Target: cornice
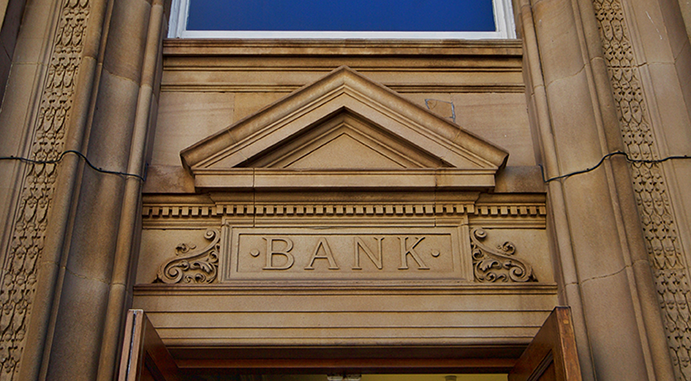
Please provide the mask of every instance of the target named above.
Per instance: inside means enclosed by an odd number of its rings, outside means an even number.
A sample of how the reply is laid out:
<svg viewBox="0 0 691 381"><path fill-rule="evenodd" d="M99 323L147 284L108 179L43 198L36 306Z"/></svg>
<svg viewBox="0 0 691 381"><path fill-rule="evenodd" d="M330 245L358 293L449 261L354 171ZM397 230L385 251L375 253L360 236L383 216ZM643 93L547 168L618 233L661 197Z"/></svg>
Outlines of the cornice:
<svg viewBox="0 0 691 381"><path fill-rule="evenodd" d="M258 39L166 39L163 43L163 56L255 56L259 55L286 56L294 55L309 56L349 55L364 56L405 56L409 55L464 56L522 56L522 41L517 39L503 40L372 40L364 39L342 40L308 40Z"/></svg>
<svg viewBox="0 0 691 381"><path fill-rule="evenodd" d="M202 205L189 203L185 204L145 203L142 210L143 216L147 218L186 217L196 217L245 216L250 215L265 216L413 216L475 215L480 216L538 216L542 217L546 215L546 207L544 203L537 202L531 203L508 203L475 204L471 202L449 202L387 203L330 203L326 202L302 203L265 203L259 204L251 202L228 202Z"/></svg>
<svg viewBox="0 0 691 381"><path fill-rule="evenodd" d="M530 283L484 284L458 283L446 280L436 282L424 281L415 282L410 280L382 282L381 280L374 281L356 281L332 280L327 283L320 281L243 281L239 280L231 283L221 284L188 285L176 284L140 284L135 286L134 294L138 296L153 296L162 295L191 296L202 295L206 296L241 295L315 295L390 294L402 294L409 295L412 291L416 294L485 295L499 295L556 294L558 285L551 283Z"/></svg>
<svg viewBox="0 0 691 381"><path fill-rule="evenodd" d="M414 84L405 84L387 83L386 86L394 91L401 93L439 92L454 93L525 93L525 84L504 83L466 84L438 84L434 83ZM161 85L161 91L166 92L215 92L213 91L240 93L247 92L252 93L261 92L290 93L305 86L301 84L248 84L226 83L196 83L192 82L184 83L177 82L175 83Z"/></svg>

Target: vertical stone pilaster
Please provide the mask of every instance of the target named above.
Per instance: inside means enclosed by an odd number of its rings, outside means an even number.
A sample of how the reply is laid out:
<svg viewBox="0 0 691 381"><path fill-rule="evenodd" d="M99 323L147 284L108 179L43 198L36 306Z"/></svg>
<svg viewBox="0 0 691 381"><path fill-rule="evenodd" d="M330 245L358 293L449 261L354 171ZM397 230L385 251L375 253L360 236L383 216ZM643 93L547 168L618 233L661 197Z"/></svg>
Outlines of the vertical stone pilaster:
<svg viewBox="0 0 691 381"><path fill-rule="evenodd" d="M70 379L77 380L112 379L121 326L120 311L126 307L132 258L137 246L137 214L140 184L136 177L102 173L82 165L82 159L70 154L57 163L66 150L80 150L95 165L106 170L139 174L144 166L151 121L149 105L154 104L156 78L160 77L160 46L165 24L165 1L133 0L40 0L27 13L33 23L51 22L42 33L29 28L23 31L22 52L37 50L33 43L45 35L53 36L44 46L45 52L37 62L37 72L46 78L34 87L31 107L36 110L35 121L26 124L23 131L31 158L41 164L26 164L12 222L7 252L3 252L3 267L0 286L0 380ZM12 105L9 115L26 113L25 104ZM27 77L19 75L10 79L20 84ZM117 222L127 215L121 228ZM16 128L8 123L5 129Z"/></svg>
<svg viewBox="0 0 691 381"><path fill-rule="evenodd" d="M653 272L674 369L677 380L691 380L691 315L689 311L689 301L691 289L688 282L688 269L678 236L674 213L671 206L667 182L661 163L632 163L631 168L635 195L644 232L645 241ZM593 0L604 50L605 59L620 122L621 132L627 154L634 160L660 160L659 156L639 72L624 11L620 0Z"/></svg>
<svg viewBox="0 0 691 381"><path fill-rule="evenodd" d="M548 183L556 251L562 276L563 301L574 307L574 319L584 379L612 379L645 380L674 378L668 354L647 253L641 231L631 178L626 164L621 157L612 157L595 170ZM592 0L520 0L520 16L523 22L526 63L535 130L539 138L547 175L553 177L574 173L592 166L610 153L624 149L615 108ZM590 206L586 214L579 210L584 205Z"/></svg>
<svg viewBox="0 0 691 381"><path fill-rule="evenodd" d="M2 309L0 320L0 380L14 380L23 352L27 325L34 301L37 277L37 261L41 256L57 175L57 164L29 164L25 170L21 195L15 216L9 248L4 260L0 287L0 302ZM38 161L53 161L59 158L64 149L66 130L66 122L70 116L75 90L75 80L79 72L90 8L89 0L66 0L60 8L60 18L42 94L39 112L34 128L31 146L31 158Z"/></svg>
<svg viewBox="0 0 691 381"><path fill-rule="evenodd" d="M63 265L57 285L60 294L53 312L55 328L50 334L44 355L46 380L81 380L112 379L112 355L106 353L117 347L121 321L118 317L126 302L126 273L131 268L128 264L136 244L131 237L136 237L136 223L127 222L120 224L126 214L136 215L136 207L139 194L139 179L102 173L87 168L83 172L77 189L76 210L68 233L70 245L63 254ZM85 148L87 157L95 166L117 172L138 174L145 154L144 148L135 149L139 129L145 137L150 114L141 107L151 102L151 85L144 85L144 77L151 77L154 73L145 73L148 35L155 41L154 48L160 45L160 27L152 27L152 0L117 0L109 3L101 55L102 69L98 74L98 86L94 90L92 101L94 106ZM143 123L137 123L137 114L141 110ZM152 49L153 59L160 53L158 49ZM153 72L157 68L153 64L147 69ZM160 8L156 13L160 19L163 13Z"/></svg>

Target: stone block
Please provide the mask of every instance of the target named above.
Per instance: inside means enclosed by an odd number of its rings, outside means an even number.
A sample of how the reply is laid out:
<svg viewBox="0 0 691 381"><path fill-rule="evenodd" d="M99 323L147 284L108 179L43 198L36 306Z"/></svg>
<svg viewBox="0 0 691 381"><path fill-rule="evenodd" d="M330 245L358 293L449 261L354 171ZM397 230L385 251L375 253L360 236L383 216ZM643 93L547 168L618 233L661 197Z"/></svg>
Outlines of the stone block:
<svg viewBox="0 0 691 381"><path fill-rule="evenodd" d="M541 54L541 64L543 71L546 86L558 79L572 76L584 69L584 64L571 2L560 0L541 0L534 3L532 11L537 35L537 40Z"/></svg>
<svg viewBox="0 0 691 381"><path fill-rule="evenodd" d="M41 66L32 64L20 64L14 63L11 70L11 75L7 83L0 116L0 134L2 138L0 141L0 154L7 156L11 155L18 156L28 156L26 141L33 134L34 126L26 110L35 107L31 104L33 92L37 90L39 83Z"/></svg>
<svg viewBox="0 0 691 381"><path fill-rule="evenodd" d="M175 296L166 297L165 312L156 301L157 293L142 294L135 299L135 306L149 311L150 317L165 342L170 345L200 345L232 343L239 345L330 345L346 342L361 345L450 344L490 344L495 333L512 342L527 342L541 324L554 302L551 296L535 294L518 298L510 291L477 295L447 295L431 292L419 294L411 290L406 296L399 292L392 292L385 295L366 295L356 291L337 295L298 295L276 289L271 293L234 296L230 293L219 293L211 297L201 297L185 290ZM182 329L193 321L213 329ZM329 336L322 336L328 330ZM263 322L260 327L256 321ZM228 306L221 309L217 306Z"/></svg>
<svg viewBox="0 0 691 381"><path fill-rule="evenodd" d="M637 58L639 62L657 63L671 63L674 59L674 54L672 48L672 42L676 45L677 50L680 43L679 36L674 31L675 26L673 22L669 25L663 16L660 6L661 1L653 0L640 0L629 3L632 10L633 22L628 20L629 36L634 43L638 42L642 48L641 52L636 52ZM674 42L670 41L670 36L669 32L673 33ZM635 25L637 29L630 29ZM672 30L668 30L670 26Z"/></svg>
<svg viewBox="0 0 691 381"><path fill-rule="evenodd" d="M584 71L572 76L558 79L547 85L547 96L550 107L550 113L555 144L558 154L561 172L563 174L583 170L593 166L600 160L603 155L595 113L592 98L596 95L591 93L588 85L586 73Z"/></svg>
<svg viewBox="0 0 691 381"><path fill-rule="evenodd" d="M571 229L571 236L578 274L580 281L609 276L620 271L626 266L620 244L618 231L616 227L615 212L604 171L602 168L594 172L567 179L564 186L565 203L569 207L567 216Z"/></svg>
<svg viewBox="0 0 691 381"><path fill-rule="evenodd" d="M663 148L666 145L667 150L666 155L677 155L681 153L687 153L691 151L691 127L691 120L689 116L688 107L683 96L679 75L674 64L649 64L648 67L652 84L662 90L654 91L655 103L661 122L662 122L655 134L659 136ZM679 126L687 126L687 128L679 128ZM655 107L650 110L655 112Z"/></svg>
<svg viewBox="0 0 691 381"><path fill-rule="evenodd" d="M686 44L680 52L678 56L675 64L681 87L681 89L686 106L687 113L691 116L691 44Z"/></svg>
<svg viewBox="0 0 691 381"><path fill-rule="evenodd" d="M57 22L57 15L53 13L53 5L49 2L36 3L32 1L25 9L24 15L21 19L21 28L16 38L16 47L14 53L14 63L41 63L46 55L46 49L51 41L45 38L52 33L55 26L54 22Z"/></svg>
<svg viewBox="0 0 691 381"><path fill-rule="evenodd" d="M267 93L235 93L234 104L233 122L236 122L256 112L265 107L286 96L288 94L265 92Z"/></svg>
<svg viewBox="0 0 691 381"><path fill-rule="evenodd" d="M518 166L527 166L535 164L535 159L533 143L531 138L530 127L526 110L527 106L524 93L481 92L481 93L464 92L451 94L439 93L406 93L400 94L445 119L453 121L464 129L506 150L510 154L507 165ZM440 104L435 109L427 105L431 101L436 101Z"/></svg>
<svg viewBox="0 0 691 381"><path fill-rule="evenodd" d="M543 173L539 166L508 166L497 172L496 182L496 186L494 190L497 193L541 193L546 191L546 185L543 180Z"/></svg>
<svg viewBox="0 0 691 381"><path fill-rule="evenodd" d="M528 117L526 110L526 101L524 93L484 93L478 94L464 93L462 94L453 94L452 98L456 112L456 123L471 132L506 150L510 154L507 165L518 166L529 166L535 164L535 159Z"/></svg>
<svg viewBox="0 0 691 381"><path fill-rule="evenodd" d="M108 298L108 285L96 279L87 279L66 271L61 294L59 313L55 322L61 329L56 330L51 342L53 345L49 352L50 360L50 373L46 379L53 380L95 380L97 375L103 328L103 316Z"/></svg>
<svg viewBox="0 0 691 381"><path fill-rule="evenodd" d="M152 164L156 165L181 166L180 151L202 139L230 125L233 120L235 94L222 93L169 92L161 92L153 153Z"/></svg>
<svg viewBox="0 0 691 381"><path fill-rule="evenodd" d="M67 266L70 272L78 276L106 283L110 281L118 230L124 186L122 178L117 175L98 173L87 167L85 170L82 191L78 207L91 212L80 214L74 223L72 238L72 245L69 255Z"/></svg>
<svg viewBox="0 0 691 381"><path fill-rule="evenodd" d="M150 1L144 0L125 0L114 5L104 59L104 68L115 75L126 78L139 84L141 75L143 57L146 52L145 48L151 9Z"/></svg>
<svg viewBox="0 0 691 381"><path fill-rule="evenodd" d="M664 23L667 35L669 39L670 48L673 56L677 57L682 49L689 44L689 37L687 33L683 15L682 14L682 1L659 1L658 4Z"/></svg>
<svg viewBox="0 0 691 381"><path fill-rule="evenodd" d="M152 165L147 168L146 181L143 186L143 193L194 193L194 179L185 169L180 166L172 166Z"/></svg>
<svg viewBox="0 0 691 381"><path fill-rule="evenodd" d="M590 346L593 356L594 367L599 379L649 380L639 337L640 330L631 300L630 286L627 271L623 271L603 278L588 280L581 283L581 290L584 303L584 310Z"/></svg>
<svg viewBox="0 0 691 381"><path fill-rule="evenodd" d="M132 133L139 90L139 84L103 70L101 77L97 99L98 105L94 116L89 138L88 156L94 165L112 171L126 172L128 165Z"/></svg>

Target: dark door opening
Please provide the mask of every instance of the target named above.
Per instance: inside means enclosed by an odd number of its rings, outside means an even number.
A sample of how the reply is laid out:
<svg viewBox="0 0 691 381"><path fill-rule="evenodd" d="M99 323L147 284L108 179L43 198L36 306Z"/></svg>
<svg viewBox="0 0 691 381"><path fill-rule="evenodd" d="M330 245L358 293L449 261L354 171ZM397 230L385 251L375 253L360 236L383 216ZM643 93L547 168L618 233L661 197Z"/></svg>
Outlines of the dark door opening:
<svg viewBox="0 0 691 381"><path fill-rule="evenodd" d="M119 377L119 381L175 381L180 380L219 381L464 381L550 381L581 381L581 376L569 308L556 307L526 349L508 346L502 349L465 346L457 347L413 347L344 347L217 348L166 348L155 329L142 310L130 310L127 317Z"/></svg>

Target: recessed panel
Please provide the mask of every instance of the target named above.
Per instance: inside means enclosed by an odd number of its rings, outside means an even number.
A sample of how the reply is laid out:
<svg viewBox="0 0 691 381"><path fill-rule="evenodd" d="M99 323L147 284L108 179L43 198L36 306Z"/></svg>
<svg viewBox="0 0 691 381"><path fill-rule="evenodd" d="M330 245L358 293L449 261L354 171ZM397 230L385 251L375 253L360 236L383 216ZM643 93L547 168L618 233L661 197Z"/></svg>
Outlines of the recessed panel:
<svg viewBox="0 0 691 381"><path fill-rule="evenodd" d="M337 279L369 280L386 279L438 279L467 281L468 267L461 256L461 245L459 237L459 228L451 227L425 228L333 228L321 229L303 228L281 229L249 228L233 228L224 261L226 266L224 281L237 279L294 279L298 280Z"/></svg>

